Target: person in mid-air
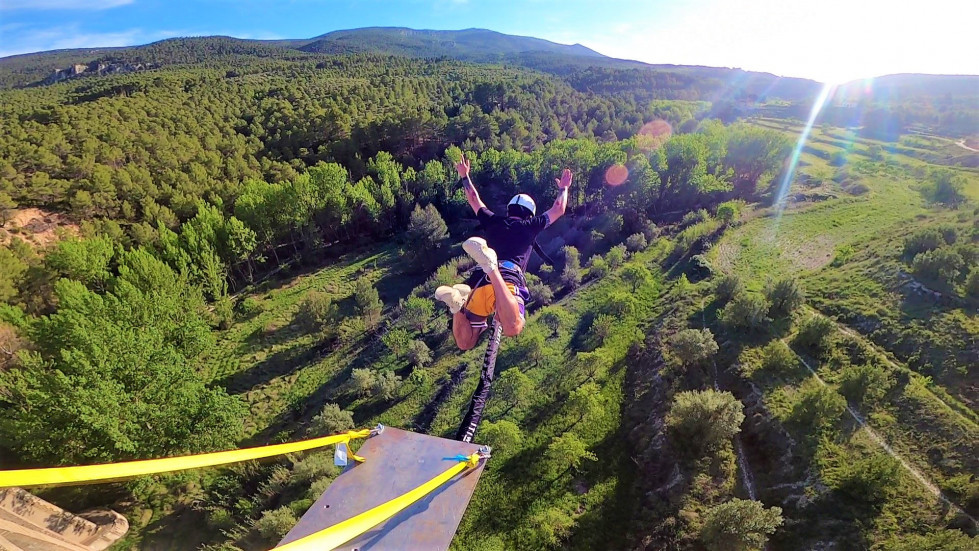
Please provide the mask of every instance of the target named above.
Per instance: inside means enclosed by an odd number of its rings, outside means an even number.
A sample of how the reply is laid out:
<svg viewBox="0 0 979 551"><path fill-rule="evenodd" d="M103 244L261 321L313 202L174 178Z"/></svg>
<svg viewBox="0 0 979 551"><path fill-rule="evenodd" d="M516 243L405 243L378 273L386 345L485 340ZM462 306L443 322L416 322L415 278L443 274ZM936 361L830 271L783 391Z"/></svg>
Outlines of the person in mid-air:
<svg viewBox="0 0 979 551"><path fill-rule="evenodd" d="M485 237L472 237L464 242L463 249L479 264L466 283L452 286L440 286L435 293L436 298L447 304L453 315L453 333L457 346L464 351L474 347L483 331L487 328L487 318L495 312L505 336L516 336L523 330L525 318L525 303L530 297L524 277L532 248L539 233L565 214L572 177L570 169L564 169L560 178L555 180L560 191L552 207L542 215L536 215L536 204L528 194L515 195L508 204L506 216L496 215L483 203L469 176L470 162L463 156L456 169L465 189L466 197L482 227Z"/></svg>

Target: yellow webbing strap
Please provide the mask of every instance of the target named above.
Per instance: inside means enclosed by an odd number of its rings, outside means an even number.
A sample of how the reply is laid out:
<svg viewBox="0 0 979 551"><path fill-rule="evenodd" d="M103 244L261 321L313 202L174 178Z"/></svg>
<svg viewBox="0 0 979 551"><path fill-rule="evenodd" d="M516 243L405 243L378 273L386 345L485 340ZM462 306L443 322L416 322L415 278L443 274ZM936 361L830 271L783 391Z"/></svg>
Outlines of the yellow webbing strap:
<svg viewBox="0 0 979 551"><path fill-rule="evenodd" d="M97 465L0 471L0 488L19 486L30 486L103 481L205 467L231 463L302 451L356 439L368 437L371 433L370 428L358 431L351 431L341 434L289 443L185 456Z"/></svg>
<svg viewBox="0 0 979 551"><path fill-rule="evenodd" d="M440 486L467 468L476 466L480 458L478 452L468 456L461 456L456 458L459 462L442 473L412 490L400 496L349 519L310 535L277 548L276 551L322 551L331 550L360 535L397 514Z"/></svg>

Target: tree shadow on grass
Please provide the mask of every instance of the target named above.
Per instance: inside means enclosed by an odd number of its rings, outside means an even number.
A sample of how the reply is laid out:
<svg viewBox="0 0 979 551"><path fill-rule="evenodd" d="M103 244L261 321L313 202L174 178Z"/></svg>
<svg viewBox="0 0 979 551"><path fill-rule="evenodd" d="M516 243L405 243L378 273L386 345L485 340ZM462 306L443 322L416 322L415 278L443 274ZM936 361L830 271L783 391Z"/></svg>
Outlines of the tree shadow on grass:
<svg viewBox="0 0 979 551"><path fill-rule="evenodd" d="M294 372L311 364L322 356L320 350L316 347L293 346L279 351L272 354L260 362L242 371L229 375L217 380L216 384L226 389L232 395L242 394L260 385L268 383L274 379Z"/></svg>

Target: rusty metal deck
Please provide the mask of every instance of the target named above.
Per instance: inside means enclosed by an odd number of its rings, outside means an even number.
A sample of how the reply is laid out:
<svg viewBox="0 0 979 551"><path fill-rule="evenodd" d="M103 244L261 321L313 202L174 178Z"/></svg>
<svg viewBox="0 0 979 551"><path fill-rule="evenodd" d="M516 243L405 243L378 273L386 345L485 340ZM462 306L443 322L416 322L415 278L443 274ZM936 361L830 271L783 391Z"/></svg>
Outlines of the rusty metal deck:
<svg viewBox="0 0 979 551"><path fill-rule="evenodd" d="M286 544L348 519L405 493L440 474L456 463L446 459L460 454L469 455L479 450L477 445L385 427L381 434L369 438L357 453L367 459L364 464L351 463L312 506L278 545ZM346 551L423 550L447 550L481 474L484 461L476 467L466 470L444 485L385 522L337 549Z"/></svg>

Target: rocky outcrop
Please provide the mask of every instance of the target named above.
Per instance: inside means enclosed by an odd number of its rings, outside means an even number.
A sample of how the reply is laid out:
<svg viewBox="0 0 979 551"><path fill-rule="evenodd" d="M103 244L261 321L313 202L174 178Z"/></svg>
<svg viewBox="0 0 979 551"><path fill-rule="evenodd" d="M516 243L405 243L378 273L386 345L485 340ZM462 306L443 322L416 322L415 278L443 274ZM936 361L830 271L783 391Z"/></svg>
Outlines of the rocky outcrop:
<svg viewBox="0 0 979 551"><path fill-rule="evenodd" d="M110 60L98 60L85 64L75 64L67 68L56 71L48 77L35 84L38 85L48 85L67 80L90 75L100 75L122 74L146 70L156 68L158 65L151 63L133 63Z"/></svg>

